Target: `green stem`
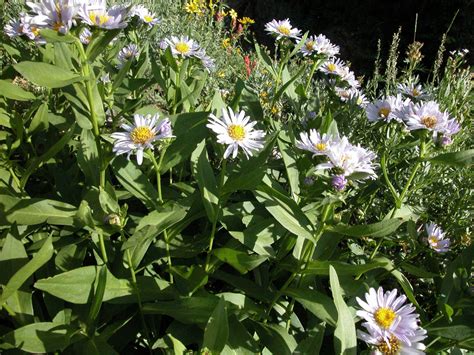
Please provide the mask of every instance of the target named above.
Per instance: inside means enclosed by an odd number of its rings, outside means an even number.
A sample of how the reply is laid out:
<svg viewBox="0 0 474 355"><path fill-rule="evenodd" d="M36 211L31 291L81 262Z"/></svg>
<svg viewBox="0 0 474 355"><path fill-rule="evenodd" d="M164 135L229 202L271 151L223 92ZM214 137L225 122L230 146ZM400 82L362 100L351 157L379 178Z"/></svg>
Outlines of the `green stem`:
<svg viewBox="0 0 474 355"><path fill-rule="evenodd" d="M152 354L151 345L151 339L147 325L144 316L142 302L140 293L136 278L135 270L134 270L133 266L129 249L126 249L127 262L129 266L132 280L132 284L135 290L137 298L137 303L139 307L139 311L140 317L147 341L150 354Z"/></svg>
<svg viewBox="0 0 474 355"><path fill-rule="evenodd" d="M315 71L319 65L320 62L318 60L314 60L310 73L310 74L307 81L305 88L305 95L306 95L308 90L311 83L311 81Z"/></svg>
<svg viewBox="0 0 474 355"><path fill-rule="evenodd" d="M82 75L85 79L85 84L87 96L90 112L90 118L93 128L93 133L95 137L99 158L100 164L99 168L100 172L100 187L105 188L105 169L102 165L102 148L100 140L100 132L93 97L93 90L91 74L92 72L86 55L82 43L76 38L76 45L79 51L80 56L81 60L81 69Z"/></svg>
<svg viewBox="0 0 474 355"><path fill-rule="evenodd" d="M6 310L9 315L9 316L13 317L17 315L16 314L10 307L6 302L4 304L3 302L2 308Z"/></svg>
<svg viewBox="0 0 474 355"><path fill-rule="evenodd" d="M100 249L102 257L104 264L107 264L108 262L107 252L106 251L104 237L102 232L98 232Z"/></svg>
<svg viewBox="0 0 474 355"><path fill-rule="evenodd" d="M398 193L397 192L390 180L388 175L387 164L387 160L386 153L384 152L381 158L381 166L384 178L387 185L394 199L395 203L397 203L399 199Z"/></svg>
<svg viewBox="0 0 474 355"><path fill-rule="evenodd" d="M211 233L208 251L206 258L205 267L205 271L208 272L210 268L210 262L211 254L217 226L217 222L219 218L221 206L221 192L224 181L226 170L227 161L228 160L224 159L222 165L220 176L219 186L218 191L218 200L216 212L212 225Z"/></svg>

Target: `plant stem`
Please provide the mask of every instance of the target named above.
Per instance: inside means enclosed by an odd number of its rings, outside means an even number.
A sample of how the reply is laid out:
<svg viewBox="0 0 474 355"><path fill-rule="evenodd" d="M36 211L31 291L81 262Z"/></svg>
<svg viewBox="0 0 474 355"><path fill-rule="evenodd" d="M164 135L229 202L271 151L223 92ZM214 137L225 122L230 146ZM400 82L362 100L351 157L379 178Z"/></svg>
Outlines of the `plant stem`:
<svg viewBox="0 0 474 355"><path fill-rule="evenodd" d="M158 199L160 204L163 204L163 201L161 185L161 174L160 172L163 159L166 152L167 147L165 146L162 150L160 156L159 161L157 162L152 150L147 150L147 154L152 162L155 170L157 182ZM166 228L163 232L166 248L166 253L168 266L171 270L172 265L172 261L170 253L170 248L168 235ZM170 271L170 282L173 283L173 276Z"/></svg>
<svg viewBox="0 0 474 355"><path fill-rule="evenodd" d="M394 200L396 204L399 198L399 197L397 192L390 180L388 175L387 166L387 160L386 153L384 152L381 158L381 166L384 178L387 185L394 199Z"/></svg>
<svg viewBox="0 0 474 355"><path fill-rule="evenodd" d="M106 264L108 263L108 259L105 246L104 237L102 232L98 232L99 242L102 258L104 262L104 264Z"/></svg>
<svg viewBox="0 0 474 355"><path fill-rule="evenodd" d="M311 81L315 71L319 65L320 63L320 61L316 60L315 59L311 68L310 74L307 81L305 88L305 90L304 92L306 96L308 90L311 83Z"/></svg>
<svg viewBox="0 0 474 355"><path fill-rule="evenodd" d="M132 284L135 290L137 298L137 302L139 307L139 311L140 317L147 341L150 354L152 354L151 345L151 340L148 328L146 324L143 312L143 308L142 304L141 297L136 278L135 270L134 270L129 249L126 249L127 262L129 266L132 280Z"/></svg>
<svg viewBox="0 0 474 355"><path fill-rule="evenodd" d="M105 169L102 165L102 149L100 139L100 132L98 123L98 119L96 115L95 104L93 98L92 82L91 73L91 69L86 55L83 46L81 42L76 37L76 47L78 48L81 59L81 69L82 75L85 79L85 84L88 102L90 111L90 118L93 128L93 133L95 137L99 158L100 164L99 168L100 174L99 181L99 186L103 188L105 187Z"/></svg>
<svg viewBox="0 0 474 355"><path fill-rule="evenodd" d="M1 305L2 308L6 310L9 315L9 316L13 317L17 315L16 314L10 307L6 302L4 303L2 304L4 305Z"/></svg>
<svg viewBox="0 0 474 355"><path fill-rule="evenodd" d="M208 252L206 258L205 267L205 271L208 272L209 270L209 266L213 244L215 236L217 224L218 219L219 219L221 203L221 192L224 181L226 171L227 161L224 157L224 159L222 165L218 190L218 200L216 212L212 225L211 233Z"/></svg>

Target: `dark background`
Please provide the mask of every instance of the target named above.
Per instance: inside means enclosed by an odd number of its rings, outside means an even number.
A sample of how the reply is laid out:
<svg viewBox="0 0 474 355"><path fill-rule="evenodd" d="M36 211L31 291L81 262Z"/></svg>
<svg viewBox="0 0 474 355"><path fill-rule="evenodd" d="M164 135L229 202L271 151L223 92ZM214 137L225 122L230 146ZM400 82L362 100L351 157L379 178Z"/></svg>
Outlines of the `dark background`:
<svg viewBox="0 0 474 355"><path fill-rule="evenodd" d="M245 16L255 19L256 23L251 28L256 34L259 41L269 47L273 46L273 39L264 32L264 24L274 19L280 20L289 18L293 26L313 34L323 33L334 43L341 47L341 58L350 61L357 75L371 75L379 38L382 42L382 59L386 58L393 34L401 25L400 57L403 58L407 45L413 41L416 14L418 13L416 40L424 43L422 50L424 56L423 66L428 69L432 67L443 34L448 28L455 14L459 11L448 34L446 45L447 51L465 48L471 51L467 58L470 64L474 65L474 0L449 0L441 1L419 0L413 1L407 0L379 1L371 0L248 0L229 0L228 4L236 9L240 17Z"/></svg>

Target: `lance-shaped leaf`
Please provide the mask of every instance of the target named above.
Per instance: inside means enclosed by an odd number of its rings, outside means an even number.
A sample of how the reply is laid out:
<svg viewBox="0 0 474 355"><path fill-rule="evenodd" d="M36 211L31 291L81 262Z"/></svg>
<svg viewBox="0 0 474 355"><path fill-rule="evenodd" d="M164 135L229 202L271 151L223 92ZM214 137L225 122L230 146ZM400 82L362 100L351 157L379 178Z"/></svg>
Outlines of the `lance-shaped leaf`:
<svg viewBox="0 0 474 355"><path fill-rule="evenodd" d="M83 80L83 77L76 74L70 71L57 66L45 63L26 61L18 63L13 66L23 77L37 85L49 88L58 88L66 86L79 81Z"/></svg>
<svg viewBox="0 0 474 355"><path fill-rule="evenodd" d="M229 326L226 307L226 301L221 297L218 303L211 315L209 319L204 332L204 336L202 348L210 350L212 354L221 352L226 344L229 334Z"/></svg>
<svg viewBox="0 0 474 355"><path fill-rule="evenodd" d="M459 166L459 167L472 165L474 161L474 149L468 149L470 150L442 154L435 157L429 159L430 162L434 164L446 165Z"/></svg>
<svg viewBox="0 0 474 355"><path fill-rule="evenodd" d="M34 100L35 96L30 92L26 91L20 87L8 81L4 80L0 80L0 95L8 99L10 99L20 101L25 101Z"/></svg>

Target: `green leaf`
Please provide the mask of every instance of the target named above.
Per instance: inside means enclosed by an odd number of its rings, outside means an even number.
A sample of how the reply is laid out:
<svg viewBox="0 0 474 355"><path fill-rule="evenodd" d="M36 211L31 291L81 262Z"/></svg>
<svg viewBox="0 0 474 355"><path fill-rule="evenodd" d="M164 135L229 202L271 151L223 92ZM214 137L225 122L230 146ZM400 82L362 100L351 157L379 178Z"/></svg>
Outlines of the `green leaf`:
<svg viewBox="0 0 474 355"><path fill-rule="evenodd" d="M300 77L304 72L306 70L305 66L302 66L298 72L289 80L282 85L275 95L273 99L274 102L277 102L280 98L286 91L294 81Z"/></svg>
<svg viewBox="0 0 474 355"><path fill-rule="evenodd" d="M474 160L474 149L468 149L470 150L442 154L435 157L429 159L430 162L434 164L446 165L459 166L459 167L472 165Z"/></svg>
<svg viewBox="0 0 474 355"><path fill-rule="evenodd" d="M106 286L107 278L107 265L103 265L98 268L96 278L96 286L91 306L90 305L89 313L86 324L87 324L87 329L89 334L93 334L95 329L93 326L99 314L102 304L104 296Z"/></svg>
<svg viewBox="0 0 474 355"><path fill-rule="evenodd" d="M68 33L64 34L60 33L60 32L45 28L40 30L40 34L42 38L43 38L49 43L63 42L64 43L71 43L75 42L76 38L72 35Z"/></svg>
<svg viewBox="0 0 474 355"><path fill-rule="evenodd" d="M395 219L389 219L380 221L373 224L352 226L344 225L329 226L327 229L334 232L353 237L380 237L389 235L398 229L398 228L407 221L401 218Z"/></svg>
<svg viewBox="0 0 474 355"><path fill-rule="evenodd" d="M229 248L220 248L214 250L213 253L218 259L229 264L242 274L244 274L251 270L255 269L257 267L266 260L269 258L267 256L255 255L250 255L246 252L244 252Z"/></svg>
<svg viewBox="0 0 474 355"><path fill-rule="evenodd" d="M296 201L298 201L300 192L299 183L299 172L298 168L296 164L296 159L294 151L290 145L286 143L289 139L283 131L281 131L278 140L278 144L279 150L282 156L288 178L288 180L291 190L291 197Z"/></svg>
<svg viewBox="0 0 474 355"><path fill-rule="evenodd" d="M8 282L3 291L0 297L0 306L15 292L40 268L50 260L53 255L52 237L48 237L39 251L35 254L31 260L17 271L11 278Z"/></svg>
<svg viewBox="0 0 474 355"><path fill-rule="evenodd" d="M156 190L145 175L136 166L134 162L128 160L122 156L118 156L112 160L111 165L117 178L122 186L133 195L143 202L148 209L153 210L158 206L158 195Z"/></svg>
<svg viewBox="0 0 474 355"><path fill-rule="evenodd" d="M337 310L338 316L336 327L334 334L334 346L336 354L356 354L357 344L355 325L353 317L348 307L343 299L341 289L336 271L331 265L330 267L330 284L335 306Z"/></svg>
<svg viewBox="0 0 474 355"><path fill-rule="evenodd" d="M9 232L4 240L3 246L0 252L0 284L5 285L7 282L15 273L19 269L28 262L28 256L22 242L10 233ZM14 225L12 228L16 228Z"/></svg>
<svg viewBox="0 0 474 355"><path fill-rule="evenodd" d="M96 277L96 266L85 266L44 279L38 280L34 285L35 288L46 292L54 296L62 299L68 302L76 304L85 304L89 302L93 283ZM75 290L72 293L71 290Z"/></svg>
<svg viewBox="0 0 474 355"><path fill-rule="evenodd" d="M191 159L193 174L196 179L201 193L202 199L208 218L212 222L217 218L219 198L217 183L211 166L208 159L205 140L198 144L196 149L193 153Z"/></svg>
<svg viewBox="0 0 474 355"><path fill-rule="evenodd" d="M45 63L27 61L18 63L13 66L21 75L30 81L40 86L51 88L57 88L66 86L84 79L80 76L70 71L57 66Z"/></svg>
<svg viewBox="0 0 474 355"><path fill-rule="evenodd" d="M73 225L74 222L73 217L76 215L77 211L76 207L69 204L53 200L33 198L31 199L22 199L6 195L0 195L0 199L5 209L0 217L0 225L8 225L12 223L16 223L20 225L34 225L44 223L62 225Z"/></svg>
<svg viewBox="0 0 474 355"><path fill-rule="evenodd" d="M46 130L47 129L49 125L48 116L48 105L47 103L43 103L38 109L35 114L28 128L28 133L31 134L38 130L38 129L42 130Z"/></svg>
<svg viewBox="0 0 474 355"><path fill-rule="evenodd" d="M310 312L318 318L328 323L334 327L336 326L337 314L337 310L335 306L333 301L329 297L322 293L314 290L308 290L293 288L288 288L284 293L284 294L294 298L298 302L308 311Z"/></svg>
<svg viewBox="0 0 474 355"><path fill-rule="evenodd" d="M74 123L65 134L42 155L33 159L29 164L22 176L20 183L22 188L25 187L30 176L46 162L52 158L60 152L70 141L75 131L76 126Z"/></svg>
<svg viewBox="0 0 474 355"><path fill-rule="evenodd" d="M214 310L211 315L204 331L204 336L202 348L208 349L213 353L220 353L223 349L227 342L229 334L229 326L226 307L226 301L221 297Z"/></svg>
<svg viewBox="0 0 474 355"><path fill-rule="evenodd" d="M292 233L296 235L313 241L314 239L312 224L295 201L291 199L275 189L262 182L254 193L257 198L273 216L279 224Z"/></svg>
<svg viewBox="0 0 474 355"><path fill-rule="evenodd" d="M81 133L78 147L77 152L77 161L80 168L83 172L89 185L95 186L99 186L99 170L98 168L100 163L99 158L96 141L92 130L86 129L82 129Z"/></svg>
<svg viewBox="0 0 474 355"><path fill-rule="evenodd" d="M42 322L32 324L16 329L0 338L0 349L17 349L31 353L43 353L61 351L67 347L70 343L71 338L76 329L69 326L51 322Z"/></svg>
<svg viewBox="0 0 474 355"><path fill-rule="evenodd" d="M266 162L273 149L274 144L277 136L274 134L269 137L265 146L257 155L245 160L241 161L237 173L230 175L222 189L222 194L228 194L240 190L254 190L256 186L260 184L267 168Z"/></svg>
<svg viewBox="0 0 474 355"><path fill-rule="evenodd" d="M293 336L288 333L286 329L281 326L274 324L268 324L253 322L253 324L262 344L266 346L270 352L274 354L289 355L293 353L297 346L297 343Z"/></svg>
<svg viewBox="0 0 474 355"><path fill-rule="evenodd" d="M86 53L87 59L88 57L89 62L93 62L97 56L107 49L108 44L121 32L121 29L112 29L110 30L102 31L94 33L93 38L87 46Z"/></svg>
<svg viewBox="0 0 474 355"><path fill-rule="evenodd" d="M10 99L18 101L26 101L33 100L37 97L30 92L26 91L20 87L8 81L4 80L0 80L0 95L8 99Z"/></svg>
<svg viewBox="0 0 474 355"><path fill-rule="evenodd" d="M156 314L167 315L174 318L179 321L186 324L205 324L207 323L219 300L216 296L209 296L207 297L183 297L173 301L160 301L143 305L143 312L146 314Z"/></svg>
<svg viewBox="0 0 474 355"><path fill-rule="evenodd" d="M161 168L160 170L162 174L167 172L171 168L182 162L186 161L196 148L199 143L208 136L209 129L206 127L208 112L194 112L192 113L183 113L170 118L173 126L173 133L176 137L176 138L167 149L165 156L163 158Z"/></svg>

